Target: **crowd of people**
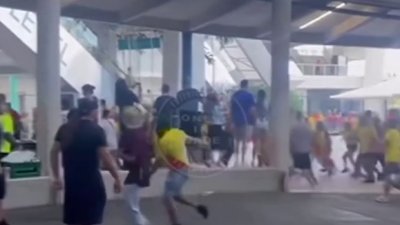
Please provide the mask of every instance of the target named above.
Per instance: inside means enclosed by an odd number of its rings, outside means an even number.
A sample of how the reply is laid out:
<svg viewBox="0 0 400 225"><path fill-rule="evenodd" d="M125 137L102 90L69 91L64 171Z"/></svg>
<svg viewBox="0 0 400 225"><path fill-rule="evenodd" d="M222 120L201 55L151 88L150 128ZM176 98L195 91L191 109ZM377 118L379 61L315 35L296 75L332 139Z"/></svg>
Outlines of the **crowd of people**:
<svg viewBox="0 0 400 225"><path fill-rule="evenodd" d="M369 110L350 121L345 122L343 130L340 132L346 146L346 150L342 157L344 167L341 173L347 173L351 171L349 163L352 167L351 177L355 179L362 178L364 183L373 183L379 180L384 182L383 194L376 199L379 202L389 202L389 194L392 187L399 187L400 163L400 115L398 110L393 109L389 111L384 123L379 117ZM293 158L293 166L290 173L292 174L298 171L307 179L310 185L314 186L318 183L312 168L312 160L315 159L317 163L321 165L321 172L327 172L331 177L337 169L331 155L333 148L330 134L329 134L325 124L321 121L317 122L314 129L308 118L306 118L299 112L296 113L297 122L293 125L290 135L290 148Z"/></svg>
<svg viewBox="0 0 400 225"><path fill-rule="evenodd" d="M205 97L195 89L185 89L172 96L168 85L162 85L162 95L157 98L152 106L141 103L141 96L134 93L125 80L121 79L116 82L116 107L108 107L106 101L99 99L94 95L95 87L89 84L82 87L82 97L78 101L77 107L69 110L63 125L58 129L51 152L51 165L54 187L60 190L64 188L64 224L101 224L106 200L106 192L100 170L108 170L114 179L114 191L118 193L123 192L127 203L131 210L133 223L140 225L150 224L140 208L140 189L151 186L151 177L162 167L168 169L163 196L163 203L167 211L171 225L180 225L178 213L175 207L176 202L192 208L204 218L208 217L209 212L206 206L192 202L183 197L182 189L189 180L189 170L193 163L202 163L207 166L230 167L232 162L238 166L250 165L255 167L270 166L270 152L273 147L273 139L269 133L269 110L267 93L260 89L255 96L250 92L248 80L241 81L239 89L235 91L229 99L211 90ZM299 171L313 187L319 183L313 171L312 161L314 160L322 167L321 171L331 176L337 171L336 164L332 158L333 147L329 126L341 133L347 149L343 156L344 167L342 172L347 173L351 171L354 178L364 178L366 183L374 183L377 179L384 181L383 195L376 199L380 202L388 202L391 188L399 186L396 182L400 179L395 176L400 172L400 116L396 110L391 110L384 123L369 110L361 115L343 116L332 112L330 117L314 114L307 117L300 112L293 113L293 121L290 132L290 150L294 164L289 171L292 176ZM16 124L12 119L12 112L4 99L0 101L0 121L2 150L12 149L15 139ZM5 178L0 171L0 200L4 198ZM128 176L122 182L119 169L128 170ZM0 221L0 225L6 224L0 202ZM252 158L249 164L246 159L248 151L252 151ZM193 153L200 152L200 159ZM63 172L59 171L62 164Z"/></svg>

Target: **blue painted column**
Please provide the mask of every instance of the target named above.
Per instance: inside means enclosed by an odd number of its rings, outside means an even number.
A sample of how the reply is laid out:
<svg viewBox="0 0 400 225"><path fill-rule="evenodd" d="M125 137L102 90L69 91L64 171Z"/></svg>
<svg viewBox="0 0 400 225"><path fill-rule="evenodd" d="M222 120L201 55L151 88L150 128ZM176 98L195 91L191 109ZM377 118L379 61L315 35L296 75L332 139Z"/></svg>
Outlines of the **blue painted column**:
<svg viewBox="0 0 400 225"><path fill-rule="evenodd" d="M20 95L19 97L20 91L20 81L19 76L15 75L10 75L9 79L10 93L10 100L12 108L18 112L20 112L21 108Z"/></svg>
<svg viewBox="0 0 400 225"><path fill-rule="evenodd" d="M192 63L193 65L192 58L192 38L193 36L191 32L183 32L182 35L182 88L191 88L192 86L192 79L193 75L192 70Z"/></svg>
<svg viewBox="0 0 400 225"><path fill-rule="evenodd" d="M194 34L190 32L183 32L182 35L182 88L195 88L201 92L205 87L205 63L204 40L204 36L199 34Z"/></svg>

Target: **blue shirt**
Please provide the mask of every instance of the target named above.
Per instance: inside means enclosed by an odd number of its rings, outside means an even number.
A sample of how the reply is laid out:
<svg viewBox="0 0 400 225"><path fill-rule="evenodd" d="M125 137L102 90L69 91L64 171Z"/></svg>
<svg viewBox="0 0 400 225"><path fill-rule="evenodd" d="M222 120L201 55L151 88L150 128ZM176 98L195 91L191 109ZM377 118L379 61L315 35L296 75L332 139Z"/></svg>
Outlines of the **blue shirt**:
<svg viewBox="0 0 400 225"><path fill-rule="evenodd" d="M255 102L254 98L252 94L246 90L241 89L241 90L236 91L233 95L231 101L231 110L232 118L234 125L238 126L242 126L248 124L253 126L255 122L253 117L251 114L251 109L255 106Z"/></svg>

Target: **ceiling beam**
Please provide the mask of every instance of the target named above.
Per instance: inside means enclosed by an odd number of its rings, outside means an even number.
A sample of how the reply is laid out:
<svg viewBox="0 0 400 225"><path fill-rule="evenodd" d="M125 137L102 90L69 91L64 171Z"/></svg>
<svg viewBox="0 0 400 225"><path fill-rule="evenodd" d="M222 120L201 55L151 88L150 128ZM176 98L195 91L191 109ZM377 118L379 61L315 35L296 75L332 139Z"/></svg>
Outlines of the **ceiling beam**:
<svg viewBox="0 0 400 225"><path fill-rule="evenodd" d="M17 74L25 72L20 68L21 67L11 65L0 65L0 74Z"/></svg>
<svg viewBox="0 0 400 225"><path fill-rule="evenodd" d="M82 6L78 6L70 5L72 6L67 6L61 10L63 16L76 18L79 19L90 20L109 23L119 23L119 17L118 13L111 12Z"/></svg>
<svg viewBox="0 0 400 225"><path fill-rule="evenodd" d="M294 9L292 12L292 16L291 21L292 29L293 31L297 30L295 29L300 20L307 17L311 18L315 17L319 15L319 13L314 11L315 10L298 10ZM260 39L269 39L271 34L272 34L272 25L271 25L273 18L270 18L266 21L262 22L260 26L258 27L258 31L256 37ZM271 11L267 13L271 14ZM320 0L321 2L324 0Z"/></svg>
<svg viewBox="0 0 400 225"><path fill-rule="evenodd" d="M341 2L350 3L361 5L367 5L379 7L389 8L396 9L400 9L400 6L399 1L395 0L378 0L380 1L374 0L341 0Z"/></svg>
<svg viewBox="0 0 400 225"><path fill-rule="evenodd" d="M341 23L333 27L329 32L327 36L326 43L329 43L334 41L340 38L347 33L348 33L366 24L376 18L372 17L360 16L351 16L351 17L347 19ZM366 12L377 13L386 13L389 11L386 9L373 7L371 6L366 6L359 9Z"/></svg>
<svg viewBox="0 0 400 225"><path fill-rule="evenodd" d="M0 0L0 6L4 7L17 9L29 11L35 11L36 7L36 1L31 1L33 0L28 1L24 0Z"/></svg>
<svg viewBox="0 0 400 225"><path fill-rule="evenodd" d="M193 19L190 23L190 28L188 28L192 31L195 31L203 28L214 22L216 20L232 12L237 10L246 5L252 2L254 2L254 0L218 0L220 1L215 1L216 3L211 6L205 11L200 13L200 15Z"/></svg>
<svg viewBox="0 0 400 225"><path fill-rule="evenodd" d="M137 0L133 2L132 2L129 7L128 7L120 13L121 22L125 23L129 23L134 20L140 17L150 10L158 7L170 2L172 0Z"/></svg>
<svg viewBox="0 0 400 225"><path fill-rule="evenodd" d="M257 29L253 27L245 27L218 25L212 25L205 27L198 31L201 33L219 36L230 37L231 37L254 38L257 31Z"/></svg>
<svg viewBox="0 0 400 225"><path fill-rule="evenodd" d="M156 29L161 26L163 29L185 31L185 30L188 26L187 27L188 23L186 21L170 19L153 17L145 16L144 16L125 24L130 25L142 27L154 28Z"/></svg>

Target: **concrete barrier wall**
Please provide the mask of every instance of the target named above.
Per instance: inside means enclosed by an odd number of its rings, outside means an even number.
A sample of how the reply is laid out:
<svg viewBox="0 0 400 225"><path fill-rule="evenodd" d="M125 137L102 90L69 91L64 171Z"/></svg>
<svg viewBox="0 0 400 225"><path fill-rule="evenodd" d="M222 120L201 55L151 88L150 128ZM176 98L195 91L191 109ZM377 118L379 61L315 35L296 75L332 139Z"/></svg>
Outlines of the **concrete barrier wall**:
<svg viewBox="0 0 400 225"><path fill-rule="evenodd" d="M283 173L273 169L230 169L225 171L215 170L192 170L190 173L190 180L184 188L184 193L188 195L196 195L210 192L221 193L265 192L275 192L283 190ZM19 208L35 206L40 206L54 204L55 201L60 203L62 199L62 193L55 194L51 186L51 182L49 177L34 178L11 180L8 181L8 192L5 201L6 208ZM166 170L159 170L152 178L150 187L143 190L142 196L147 197L157 197L162 195L164 187L164 183L167 172ZM117 195L113 193L113 179L108 173L104 172L103 176L107 191L107 195L109 199L116 199L121 198L121 195ZM124 177L126 172L120 173Z"/></svg>

